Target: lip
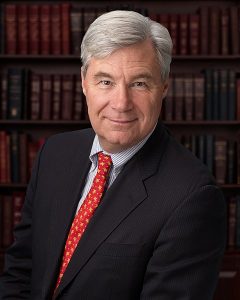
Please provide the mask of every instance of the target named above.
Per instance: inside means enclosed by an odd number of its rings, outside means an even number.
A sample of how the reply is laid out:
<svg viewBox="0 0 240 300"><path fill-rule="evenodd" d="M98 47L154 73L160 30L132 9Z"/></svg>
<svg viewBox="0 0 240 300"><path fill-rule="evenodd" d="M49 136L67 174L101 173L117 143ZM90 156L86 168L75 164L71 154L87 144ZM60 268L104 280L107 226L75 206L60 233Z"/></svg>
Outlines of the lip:
<svg viewBox="0 0 240 300"><path fill-rule="evenodd" d="M121 124L128 124L136 121L136 119L124 120L118 119L114 119L108 118L108 120L114 123Z"/></svg>

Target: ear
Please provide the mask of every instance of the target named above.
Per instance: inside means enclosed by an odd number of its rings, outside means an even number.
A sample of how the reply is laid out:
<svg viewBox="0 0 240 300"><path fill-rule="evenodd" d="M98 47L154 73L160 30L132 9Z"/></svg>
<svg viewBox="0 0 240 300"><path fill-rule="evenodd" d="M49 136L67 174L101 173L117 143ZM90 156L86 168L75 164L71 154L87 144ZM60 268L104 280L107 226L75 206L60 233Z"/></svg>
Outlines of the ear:
<svg viewBox="0 0 240 300"><path fill-rule="evenodd" d="M82 67L81 69L81 73L82 87L83 94L86 96L86 92L85 79L84 73Z"/></svg>
<svg viewBox="0 0 240 300"><path fill-rule="evenodd" d="M164 99L166 96L168 91L169 83L169 79L165 81L163 85L162 99Z"/></svg>

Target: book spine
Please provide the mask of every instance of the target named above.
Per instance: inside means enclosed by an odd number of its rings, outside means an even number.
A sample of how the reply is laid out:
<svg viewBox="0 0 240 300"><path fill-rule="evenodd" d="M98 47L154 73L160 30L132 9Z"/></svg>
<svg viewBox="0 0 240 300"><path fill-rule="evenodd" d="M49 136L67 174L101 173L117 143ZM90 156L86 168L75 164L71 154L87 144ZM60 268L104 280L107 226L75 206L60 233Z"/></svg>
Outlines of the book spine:
<svg viewBox="0 0 240 300"><path fill-rule="evenodd" d="M0 119L7 119L8 117L8 76L6 72L2 72L1 77L1 102L0 100L1 107L1 112Z"/></svg>
<svg viewBox="0 0 240 300"><path fill-rule="evenodd" d="M210 8L210 33L211 31L210 40L210 54L213 55L219 55L220 53L220 33L219 35L220 29L219 31L220 25L220 16L218 7L215 6Z"/></svg>
<svg viewBox="0 0 240 300"><path fill-rule="evenodd" d="M80 55L80 50L81 40L83 36L83 18L82 11L72 11L70 15L71 25L71 43L72 41L71 48L71 52L76 55Z"/></svg>
<svg viewBox="0 0 240 300"><path fill-rule="evenodd" d="M53 120L58 120L60 119L61 105L61 100L62 88L62 84L61 75L57 74L56 73L53 77L53 117L52 115Z"/></svg>
<svg viewBox="0 0 240 300"><path fill-rule="evenodd" d="M234 177L235 169L235 165L236 159L235 161L236 149L236 144L234 140L229 140L227 144L227 179L227 183L230 184L234 184L236 181Z"/></svg>
<svg viewBox="0 0 240 300"><path fill-rule="evenodd" d="M222 184L226 183L227 166L226 167L227 159L227 141L218 138L215 142L215 175L217 183Z"/></svg>
<svg viewBox="0 0 240 300"><path fill-rule="evenodd" d="M35 73L31 73L30 80L30 99L29 97L30 103L30 119L33 120L39 120L40 118L41 109L40 105L41 95L41 77L40 75Z"/></svg>
<svg viewBox="0 0 240 300"><path fill-rule="evenodd" d="M201 38L200 47L200 52L202 55L206 55L209 54L209 22L209 7L205 6L201 6L203 7L200 7L200 34Z"/></svg>
<svg viewBox="0 0 240 300"><path fill-rule="evenodd" d="M212 100L213 90L212 74L212 70L208 69L206 69L205 72L205 95L206 103L205 107L206 111L205 113L206 117L206 120L212 120L213 118L213 98Z"/></svg>
<svg viewBox="0 0 240 300"><path fill-rule="evenodd" d="M13 240L13 208L12 197L8 195L4 195L3 198L3 205L2 209L3 217L3 227L4 229L2 235L2 246L5 248L9 247Z"/></svg>
<svg viewBox="0 0 240 300"><path fill-rule="evenodd" d="M29 53L34 55L38 55L40 52L40 12L39 5L37 5L33 4L29 6Z"/></svg>
<svg viewBox="0 0 240 300"><path fill-rule="evenodd" d="M183 78L184 90L184 104L185 120L190 121L194 120L193 119L193 78L191 75L187 75Z"/></svg>
<svg viewBox="0 0 240 300"><path fill-rule="evenodd" d="M236 246L239 250L240 246L240 195L238 195L235 197L236 205Z"/></svg>
<svg viewBox="0 0 240 300"><path fill-rule="evenodd" d="M7 183L7 148L7 135L5 131L0 131L0 183Z"/></svg>
<svg viewBox="0 0 240 300"><path fill-rule="evenodd" d="M175 101L175 120L178 121L182 121L183 119L183 102L184 94L183 77L180 75L175 77L175 88L176 94L174 95Z"/></svg>
<svg viewBox="0 0 240 300"><path fill-rule="evenodd" d="M21 219L21 212L24 200L24 193L20 192L14 192L12 196L13 208L13 228L20 223Z"/></svg>
<svg viewBox="0 0 240 300"><path fill-rule="evenodd" d="M231 197L228 201L228 244L228 248L232 249L235 248L236 244L236 216L237 210L236 201L234 197Z"/></svg>
<svg viewBox="0 0 240 300"><path fill-rule="evenodd" d="M204 102L205 97L204 90L204 85L205 83L204 76L200 74L194 76L193 82L194 88L193 86L194 92L194 119L199 121L204 119L205 101Z"/></svg>
<svg viewBox="0 0 240 300"><path fill-rule="evenodd" d="M41 39L40 37L41 45L41 54L45 55L49 55L50 53L50 12L50 5L46 4L42 4L40 7L40 33Z"/></svg>
<svg viewBox="0 0 240 300"><path fill-rule="evenodd" d="M221 14L221 50L221 54L224 55L228 55L229 53L229 43L230 39L229 34L230 30L229 25L229 14L227 9L222 9Z"/></svg>
<svg viewBox="0 0 240 300"><path fill-rule="evenodd" d="M227 75L228 71L223 69L219 71L220 78L219 79L220 90L219 95L219 101L220 103L219 108L220 120L227 120L227 112L228 102L227 87L228 73Z"/></svg>
<svg viewBox="0 0 240 300"><path fill-rule="evenodd" d="M236 76L235 71L231 70L229 70L228 85L228 120L235 120L236 118Z"/></svg>
<svg viewBox="0 0 240 300"><path fill-rule="evenodd" d="M239 28L239 24L238 7L236 6L232 6L229 8L230 12L230 24L231 42L232 54L236 55L239 54L239 40L240 42L238 29Z"/></svg>
<svg viewBox="0 0 240 300"><path fill-rule="evenodd" d="M8 88L9 106L8 110L10 119L20 119L22 118L23 100L23 87L23 80L24 74L22 69L15 68L12 68L8 69Z"/></svg>
<svg viewBox="0 0 240 300"><path fill-rule="evenodd" d="M11 146L10 145L11 165L11 181L14 183L18 183L20 182L19 161L19 138L18 133L14 131L15 132L11 132L10 138L10 142Z"/></svg>
<svg viewBox="0 0 240 300"><path fill-rule="evenodd" d="M169 26L171 38L172 38L173 46L172 54L175 55L179 53L178 40L178 15L176 14L170 14Z"/></svg>
<svg viewBox="0 0 240 300"><path fill-rule="evenodd" d="M7 54L13 54L11 55L17 54L17 8L16 4L7 4L5 7L5 39L6 37L5 44L6 47L5 52Z"/></svg>
<svg viewBox="0 0 240 300"><path fill-rule="evenodd" d="M27 175L27 153L28 149L27 144L28 146L27 138L27 134L25 133L20 133L19 136L19 169L20 174L19 175L20 183L24 183L23 184L27 183L28 178Z"/></svg>
<svg viewBox="0 0 240 300"><path fill-rule="evenodd" d="M28 40L29 42L28 33L28 6L23 4L17 6L17 22L18 42L18 53L24 55L28 54L29 53L28 48Z"/></svg>
<svg viewBox="0 0 240 300"><path fill-rule="evenodd" d="M64 76L63 74L62 89L62 119L65 120L70 120L72 119L73 111L73 88L74 90L73 81L73 75L71 74L65 74Z"/></svg>
<svg viewBox="0 0 240 300"><path fill-rule="evenodd" d="M52 109L52 76L48 74L43 74L42 77L42 97L41 101L42 105L41 110L42 108L41 115L41 119L44 120L49 120L51 119Z"/></svg>
<svg viewBox="0 0 240 300"><path fill-rule="evenodd" d="M189 36L189 25L188 14L180 14L178 20L179 18L179 37L178 35L179 41L179 54L182 55L187 55L189 52L188 48Z"/></svg>
<svg viewBox="0 0 240 300"><path fill-rule="evenodd" d="M70 54L70 43L71 45L70 36L70 4L66 3L62 3L64 4L61 4L62 25L62 53L66 55Z"/></svg>
<svg viewBox="0 0 240 300"><path fill-rule="evenodd" d="M239 77L236 81L236 93L237 95L236 94L237 109L236 107L237 115L237 120L240 120L240 79Z"/></svg>
<svg viewBox="0 0 240 300"><path fill-rule="evenodd" d="M60 4L55 4L51 6L51 53L55 55L59 55L62 53L61 44L61 8Z"/></svg>
<svg viewBox="0 0 240 300"><path fill-rule="evenodd" d="M189 35L190 33L189 39L190 45L189 50L190 48L190 54L194 55L198 55L200 52L200 44L199 46L200 38L200 16L196 14L191 14L189 17ZM203 38L202 36L201 38Z"/></svg>
<svg viewBox="0 0 240 300"><path fill-rule="evenodd" d="M73 118L75 120L80 120L82 119L83 103L83 95L82 88L81 77L78 75L76 75L75 78L75 90L73 103L74 107L73 112L74 113Z"/></svg>

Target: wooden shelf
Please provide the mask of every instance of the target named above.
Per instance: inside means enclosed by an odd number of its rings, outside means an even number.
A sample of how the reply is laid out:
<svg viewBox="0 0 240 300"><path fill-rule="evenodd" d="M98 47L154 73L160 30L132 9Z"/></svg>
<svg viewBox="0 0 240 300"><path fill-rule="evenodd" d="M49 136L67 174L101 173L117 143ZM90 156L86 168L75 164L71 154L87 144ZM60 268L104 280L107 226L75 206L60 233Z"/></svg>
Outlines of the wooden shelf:
<svg viewBox="0 0 240 300"><path fill-rule="evenodd" d="M7 119L9 120L0 120L0 125L41 125L45 126L70 125L87 125L91 126L89 121L87 120L75 120L77 121L67 120L13 120ZM229 121L227 120L223 121L217 120L212 121L205 120L201 121L163 121L163 123L169 126L191 126L240 126L240 120Z"/></svg>
<svg viewBox="0 0 240 300"><path fill-rule="evenodd" d="M0 125L38 125L49 126L54 125L52 126L61 125L90 125L90 122L86 120L75 120L77 121L67 120L0 120Z"/></svg>
<svg viewBox="0 0 240 300"><path fill-rule="evenodd" d="M80 54L78 55L53 55L55 54L47 55L30 55L32 54L27 55L23 55L17 54L19 55L0 54L0 60L42 60L40 61L48 60L70 60L79 61L80 59ZM173 61L180 61L182 60L184 61L191 60L189 61L198 60L202 61L207 60L216 60L214 61L223 60L229 60L233 61L236 60L240 60L240 55L174 55L173 57Z"/></svg>

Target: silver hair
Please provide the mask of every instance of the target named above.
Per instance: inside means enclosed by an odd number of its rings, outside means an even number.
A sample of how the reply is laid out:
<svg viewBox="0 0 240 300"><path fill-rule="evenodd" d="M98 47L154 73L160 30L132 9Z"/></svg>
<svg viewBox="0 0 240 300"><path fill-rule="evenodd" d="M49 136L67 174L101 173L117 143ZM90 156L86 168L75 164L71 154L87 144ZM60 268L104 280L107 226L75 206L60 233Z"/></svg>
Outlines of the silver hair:
<svg viewBox="0 0 240 300"><path fill-rule="evenodd" d="M85 76L89 62L92 57L97 58L103 58L109 55L115 51L121 48L132 45L145 40L150 39L152 42L157 54L161 70L161 77L164 82L169 77L172 47L172 41L168 31L164 26L134 11L126 11L116 10L104 14L97 18L89 27L83 39L81 46L81 55L83 76L84 74Z"/></svg>

